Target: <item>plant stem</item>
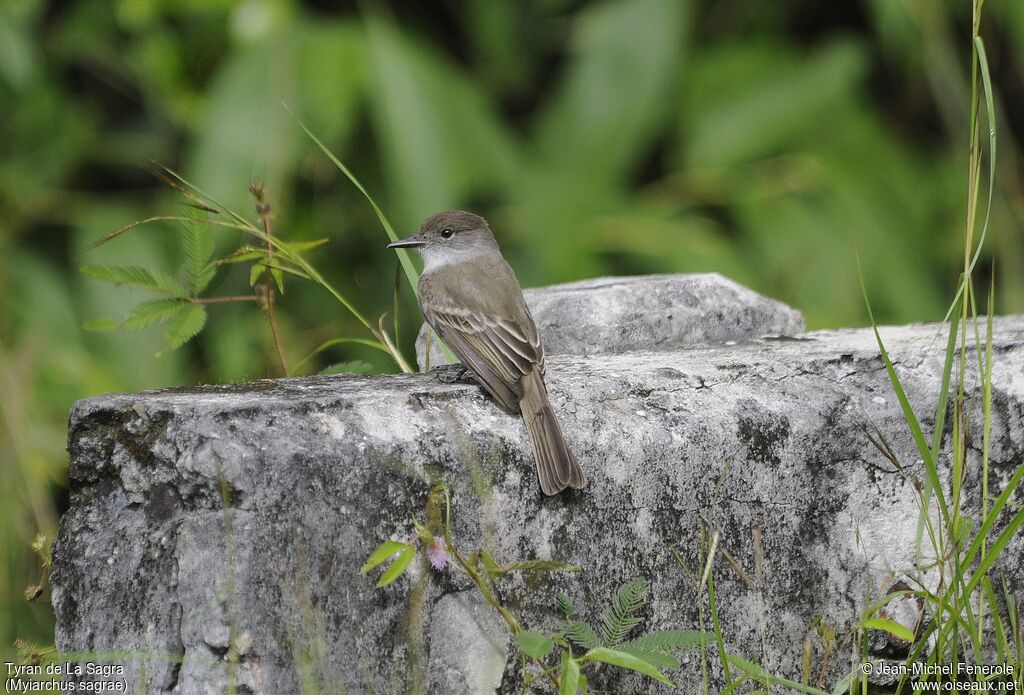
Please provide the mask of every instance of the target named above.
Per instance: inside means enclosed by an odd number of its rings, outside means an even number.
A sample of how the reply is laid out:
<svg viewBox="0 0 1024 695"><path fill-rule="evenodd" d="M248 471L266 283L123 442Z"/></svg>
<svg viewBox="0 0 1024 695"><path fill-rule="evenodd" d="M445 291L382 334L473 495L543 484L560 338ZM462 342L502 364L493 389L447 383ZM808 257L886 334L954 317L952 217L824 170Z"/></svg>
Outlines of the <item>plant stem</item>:
<svg viewBox="0 0 1024 695"><path fill-rule="evenodd" d="M284 377L290 376L279 333L274 310L273 271L271 267L274 253L271 219L271 207L269 203L265 202L263 184L258 178L250 185L250 191L256 200L256 210L260 217L266 239L267 256L264 286L264 306L273 337L276 350Z"/></svg>
<svg viewBox="0 0 1024 695"><path fill-rule="evenodd" d="M260 301L263 299L258 295L240 295L216 297L193 297L189 298L189 302L196 304L207 304L250 301Z"/></svg>
<svg viewBox="0 0 1024 695"><path fill-rule="evenodd" d="M514 636L524 630L514 615L502 606L486 583L475 568L469 565L452 543L450 532L450 501L446 490L445 497L446 513L444 525L444 537L447 550L461 568L477 586L481 593L488 602L498 613L507 624ZM548 671L543 662L536 658L530 657L533 662L537 664L542 671L542 675L546 675L557 691L560 687L560 680L552 673Z"/></svg>

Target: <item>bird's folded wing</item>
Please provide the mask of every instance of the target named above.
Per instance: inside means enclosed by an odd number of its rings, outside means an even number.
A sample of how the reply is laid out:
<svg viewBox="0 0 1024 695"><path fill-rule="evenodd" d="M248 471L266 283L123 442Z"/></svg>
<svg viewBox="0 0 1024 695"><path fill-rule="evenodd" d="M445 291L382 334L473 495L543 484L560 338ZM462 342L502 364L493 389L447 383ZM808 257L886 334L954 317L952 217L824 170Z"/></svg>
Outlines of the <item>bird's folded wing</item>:
<svg viewBox="0 0 1024 695"><path fill-rule="evenodd" d="M542 366L543 356L534 326L524 326L513 319L491 316L452 306L423 302L422 307L425 316L444 341L477 376L492 394L512 411L517 410L521 389L519 385L520 378L538 365Z"/></svg>

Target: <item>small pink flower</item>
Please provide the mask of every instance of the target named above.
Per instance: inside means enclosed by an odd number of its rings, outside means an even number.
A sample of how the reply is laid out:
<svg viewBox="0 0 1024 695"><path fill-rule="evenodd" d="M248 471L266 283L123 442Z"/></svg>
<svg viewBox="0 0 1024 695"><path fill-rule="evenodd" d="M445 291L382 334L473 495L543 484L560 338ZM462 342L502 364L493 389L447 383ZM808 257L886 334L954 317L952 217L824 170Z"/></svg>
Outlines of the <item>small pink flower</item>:
<svg viewBox="0 0 1024 695"><path fill-rule="evenodd" d="M447 555L446 551L444 547L443 540L435 536L427 545L425 551L428 559L434 569L439 571L444 569L446 565Z"/></svg>

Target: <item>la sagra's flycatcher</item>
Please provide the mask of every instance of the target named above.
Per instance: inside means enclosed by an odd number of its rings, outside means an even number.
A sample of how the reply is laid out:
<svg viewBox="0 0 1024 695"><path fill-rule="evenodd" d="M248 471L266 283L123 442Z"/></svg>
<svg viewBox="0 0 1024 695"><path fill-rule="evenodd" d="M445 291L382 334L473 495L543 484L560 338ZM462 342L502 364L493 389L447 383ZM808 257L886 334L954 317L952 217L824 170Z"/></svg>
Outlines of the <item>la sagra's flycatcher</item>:
<svg viewBox="0 0 1024 695"><path fill-rule="evenodd" d="M510 413L521 413L535 457L541 488L546 495L554 495L566 487L583 488L586 478L566 443L549 401L544 380L544 356L540 338L514 272L504 259L485 219L466 211L449 211L434 215L423 222L417 234L390 244L388 248L415 248L423 258L424 268L418 283L418 299L425 320L471 371L490 394Z"/></svg>

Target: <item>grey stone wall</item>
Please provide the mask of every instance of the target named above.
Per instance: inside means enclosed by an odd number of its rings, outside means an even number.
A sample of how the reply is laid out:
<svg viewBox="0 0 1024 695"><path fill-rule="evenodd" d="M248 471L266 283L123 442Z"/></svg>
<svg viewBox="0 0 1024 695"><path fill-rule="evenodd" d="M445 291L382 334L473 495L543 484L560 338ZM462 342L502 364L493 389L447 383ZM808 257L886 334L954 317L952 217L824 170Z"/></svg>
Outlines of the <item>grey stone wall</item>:
<svg viewBox="0 0 1024 695"><path fill-rule="evenodd" d="M757 337L770 324L782 333L800 329L798 314L775 324L751 309L749 330L689 348L667 337L659 350L549 355L546 380L563 429L590 481L588 488L545 499L540 493L521 420L506 415L454 366L416 375L316 377L103 396L76 402L70 417L71 499L54 552L53 591L58 647L65 652L122 652L130 685L139 692L297 692L314 683L321 692L368 693L519 692L518 650L495 614L457 573L434 570L418 556L408 576L381 590L357 570L382 540L409 537L432 485L443 481L453 492L454 538L465 550L484 547L500 562L548 557L584 567L582 574L514 575L502 583L502 597L528 627L544 630L559 621L553 595L564 590L587 618L596 618L621 582L640 575L653 583L645 624L655 628L696 628L701 598L666 546L673 544L690 568L699 565L701 528L713 529L742 574L718 556L713 571L727 648L783 676L798 677L804 640L810 638L816 665L822 652L811 625L823 620L844 636L871 595L878 595L912 565L917 514L912 481L886 461L864 434L880 431L907 467L919 474L918 457L869 329L820 331L801 335ZM995 494L1024 456L1024 316L995 320L992 471ZM933 324L881 329L913 405L930 414L937 399L944 341ZM604 667L589 672L593 692L662 692L651 682ZM1022 600L1021 538L1005 551L1007 580ZM671 677L678 683L700 683L700 661L692 654ZM832 675L850 668L848 648L833 657ZM715 302L691 321L713 320Z"/></svg>

